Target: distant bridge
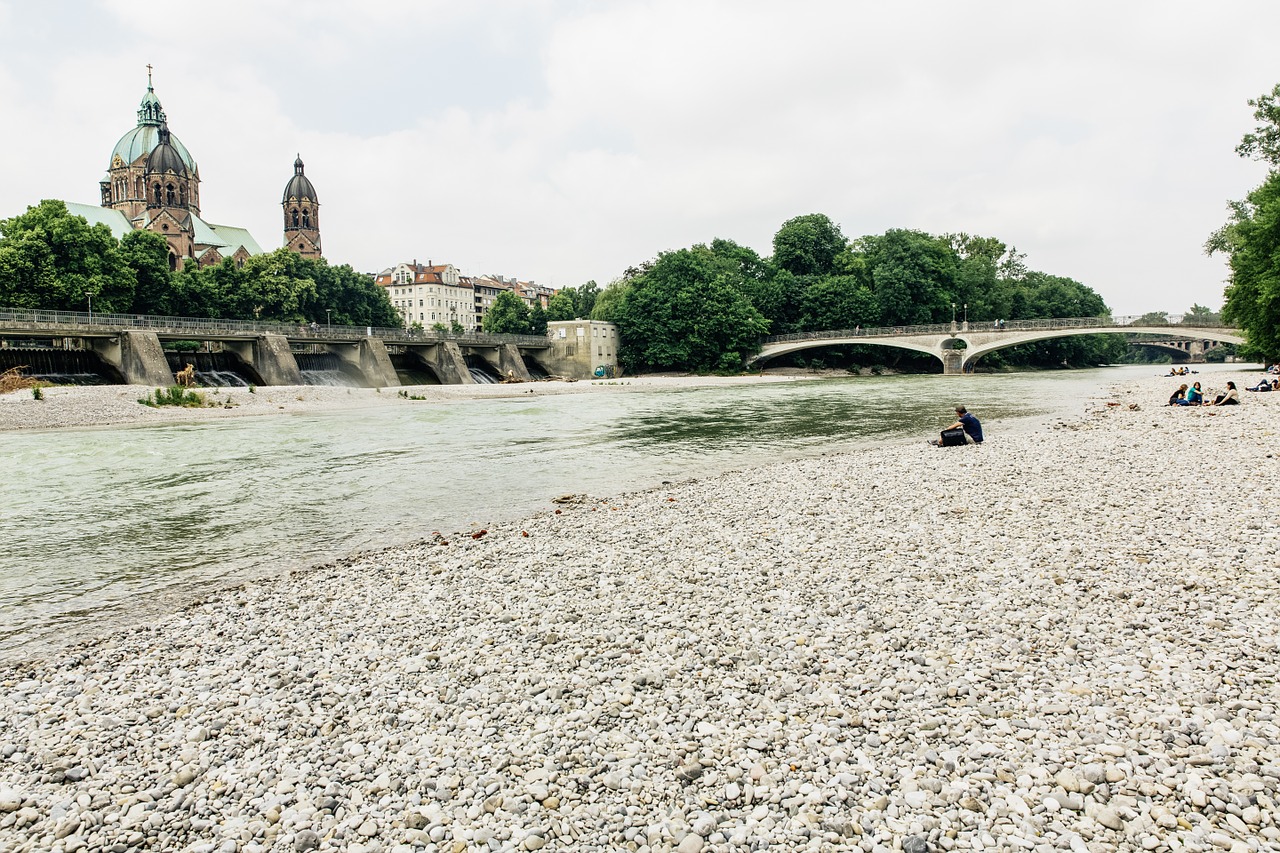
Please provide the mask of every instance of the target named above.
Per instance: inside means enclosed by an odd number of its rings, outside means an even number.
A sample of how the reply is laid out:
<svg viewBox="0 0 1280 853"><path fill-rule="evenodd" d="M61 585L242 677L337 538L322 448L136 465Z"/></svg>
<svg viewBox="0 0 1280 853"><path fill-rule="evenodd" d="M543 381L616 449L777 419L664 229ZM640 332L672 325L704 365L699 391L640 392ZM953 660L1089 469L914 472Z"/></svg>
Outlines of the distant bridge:
<svg viewBox="0 0 1280 853"><path fill-rule="evenodd" d="M465 358L478 356L499 375L529 379L524 353L545 352L553 345L547 336L501 335L361 326L341 326L36 310L0 309L0 354L6 349L70 350L90 353L104 367L104 372L128 384L173 385L174 375L163 348L163 341L192 340L215 346L235 360L238 370L262 385L303 385L299 361L309 355L335 355L342 371L369 387L395 387L400 384L390 356L403 354L410 364L432 371L443 384L469 384L474 382Z"/></svg>
<svg viewBox="0 0 1280 853"><path fill-rule="evenodd" d="M1246 341L1240 330L1189 315L1164 323L1152 323L1148 316L1076 318L1006 321L997 324L991 321L822 331L763 337L761 351L748 363L759 363L789 353L811 348L843 345L878 346L916 351L934 356L942 362L944 374L962 374L986 353L1031 342L1079 335L1110 334L1154 334L1167 344L1169 339L1199 342L1198 355L1202 358L1206 348L1223 343L1242 344ZM1193 360L1196 356L1195 347L1190 344L1184 352Z"/></svg>

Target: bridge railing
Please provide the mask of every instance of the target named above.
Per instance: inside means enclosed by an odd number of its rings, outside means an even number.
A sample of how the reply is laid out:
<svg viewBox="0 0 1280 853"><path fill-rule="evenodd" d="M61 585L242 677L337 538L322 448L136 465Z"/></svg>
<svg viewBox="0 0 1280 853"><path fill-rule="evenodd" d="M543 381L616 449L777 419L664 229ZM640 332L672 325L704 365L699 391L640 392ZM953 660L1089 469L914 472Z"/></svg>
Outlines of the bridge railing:
<svg viewBox="0 0 1280 853"><path fill-rule="evenodd" d="M1010 332L1086 328L1096 328L1103 332L1112 329L1122 334L1127 326L1179 328L1183 327L1231 329L1216 316L1170 314L1163 320L1153 321L1150 315L1130 315L1077 318L1057 318L1022 320L992 320L920 325L905 325L805 332L768 336L761 339L762 344L862 337L886 337L910 335L957 334L968 332Z"/></svg>
<svg viewBox="0 0 1280 853"><path fill-rule="evenodd" d="M254 337L265 334L278 334L294 340L311 339L318 341L357 340L366 337L376 337L400 344L429 344L449 341L472 345L502 345L547 346L548 338L537 335L495 334L429 329L420 330L395 327L342 326L230 320L183 317L26 309L0 308L0 330L73 336L78 332L111 332L127 330L153 331L167 335L190 334L194 339L203 335Z"/></svg>

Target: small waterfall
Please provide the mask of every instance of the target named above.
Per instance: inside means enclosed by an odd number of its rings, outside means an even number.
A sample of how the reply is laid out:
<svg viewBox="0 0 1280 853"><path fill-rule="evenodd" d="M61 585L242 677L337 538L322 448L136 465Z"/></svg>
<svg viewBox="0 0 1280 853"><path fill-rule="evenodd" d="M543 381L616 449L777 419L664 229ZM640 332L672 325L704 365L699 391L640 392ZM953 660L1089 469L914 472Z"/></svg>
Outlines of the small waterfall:
<svg viewBox="0 0 1280 853"><path fill-rule="evenodd" d="M248 387L250 383L238 374L230 371L221 371L217 370L203 371L198 370L193 374L198 385L209 387Z"/></svg>
<svg viewBox="0 0 1280 853"><path fill-rule="evenodd" d="M474 355L469 355L464 358L470 374L477 384L497 384L501 381L501 377L491 365L481 357Z"/></svg>
<svg viewBox="0 0 1280 853"><path fill-rule="evenodd" d="M345 387L364 387L359 383L340 371L334 370L318 370L302 369L301 372L303 384L310 386Z"/></svg>
<svg viewBox="0 0 1280 853"><path fill-rule="evenodd" d="M204 352L166 351L165 356L170 370L176 374L191 364L194 368L194 378L197 385L204 387L246 387L256 383L256 377L248 374L245 367L234 354L227 352Z"/></svg>
<svg viewBox="0 0 1280 853"><path fill-rule="evenodd" d="M342 371L342 361L334 353L324 352L312 353L295 351L294 356L302 375L303 384L313 386L342 387L363 387L363 383Z"/></svg>
<svg viewBox="0 0 1280 853"><path fill-rule="evenodd" d="M87 351L44 348L23 349L8 348L0 350L0 372L19 367L22 375L50 384L61 385L81 385L120 384L124 381L119 374L104 363L96 354Z"/></svg>

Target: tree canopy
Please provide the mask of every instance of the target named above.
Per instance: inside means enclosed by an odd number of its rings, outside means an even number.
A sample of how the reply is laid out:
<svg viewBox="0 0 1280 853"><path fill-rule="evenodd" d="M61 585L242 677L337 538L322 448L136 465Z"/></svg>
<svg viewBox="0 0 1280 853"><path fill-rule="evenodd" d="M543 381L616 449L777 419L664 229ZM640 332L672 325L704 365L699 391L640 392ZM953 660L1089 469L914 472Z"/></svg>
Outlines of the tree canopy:
<svg viewBox="0 0 1280 853"><path fill-rule="evenodd" d="M1269 361L1280 359L1280 104L1280 84L1272 92L1249 102L1260 125L1252 132L1245 135L1236 150L1241 156L1260 160L1268 164L1269 170L1265 180L1242 201L1229 201L1230 221L1211 235L1206 244L1208 254L1225 253L1229 259L1229 282L1226 288L1222 318L1243 330L1248 344L1239 351L1244 355Z"/></svg>
<svg viewBox="0 0 1280 853"><path fill-rule="evenodd" d="M240 268L229 259L204 268L189 260L175 273L168 269L168 244L162 236L148 231L131 231L117 241L103 223L90 226L84 217L70 214L61 201L44 201L20 215L0 222L0 306L88 311L91 296L93 311L291 322L331 322L344 325L395 326L401 322L384 289L375 285L372 276L355 272L349 265L332 266L324 259L305 258L284 248L250 258Z"/></svg>
<svg viewBox="0 0 1280 853"><path fill-rule="evenodd" d="M621 338L620 358L627 367L638 370L688 369L702 371L739 369L745 357L758 348L758 338L768 330L768 320L752 305L743 288L741 270L703 244L661 254L648 270L633 278L615 314Z"/></svg>
<svg viewBox="0 0 1280 853"><path fill-rule="evenodd" d="M864 327L936 324L967 318L970 322L1056 317L1100 316L1110 313L1099 295L1077 280L1027 269L1025 256L996 238L965 234L934 235L900 228L847 241L828 216L813 213L784 222L773 242L775 255L764 259L751 249L726 238L663 254L653 261L637 265L597 297L596 317L619 323L622 362L635 369L731 370L755 351L762 320L772 334ZM1124 353L1120 337L1102 335L1047 341L985 355L985 365L1087 365L1114 361ZM920 357L901 351L848 347L822 356L829 361L887 363ZM699 318L723 331L719 336L709 334Z"/></svg>

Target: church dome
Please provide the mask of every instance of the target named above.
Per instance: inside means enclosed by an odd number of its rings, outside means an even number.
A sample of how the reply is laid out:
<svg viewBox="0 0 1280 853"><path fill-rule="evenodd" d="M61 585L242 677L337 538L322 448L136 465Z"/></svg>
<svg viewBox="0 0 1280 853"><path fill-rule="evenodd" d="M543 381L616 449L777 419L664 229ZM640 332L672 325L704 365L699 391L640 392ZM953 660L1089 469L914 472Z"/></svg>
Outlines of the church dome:
<svg viewBox="0 0 1280 853"><path fill-rule="evenodd" d="M109 161L108 168L112 167L117 156L127 165L131 165L141 157L150 154L160 143L160 130L166 120L165 114L152 88L148 86L147 92L144 96L137 114L138 122L136 127L123 135L114 147ZM170 133L169 142L183 162L187 173L198 174L197 165L184 145Z"/></svg>
<svg viewBox="0 0 1280 853"><path fill-rule="evenodd" d="M185 178L188 174L187 166L180 153L172 142L172 137L166 126L161 126L158 131L159 142L147 157L145 173L149 175L155 174L172 173Z"/></svg>
<svg viewBox="0 0 1280 853"><path fill-rule="evenodd" d="M290 199L309 200L313 203L318 204L318 199L313 184L304 174L304 165L299 155L294 164L295 174L289 181L284 190L282 202L287 203Z"/></svg>

